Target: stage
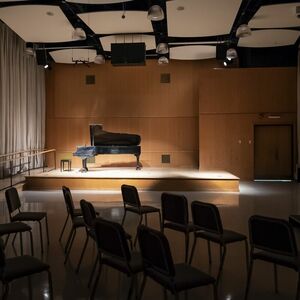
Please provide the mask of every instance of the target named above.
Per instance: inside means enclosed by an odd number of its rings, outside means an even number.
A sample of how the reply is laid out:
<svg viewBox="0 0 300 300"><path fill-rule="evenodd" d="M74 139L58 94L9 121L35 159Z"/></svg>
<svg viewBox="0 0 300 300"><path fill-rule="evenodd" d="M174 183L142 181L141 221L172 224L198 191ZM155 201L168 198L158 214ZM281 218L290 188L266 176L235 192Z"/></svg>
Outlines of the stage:
<svg viewBox="0 0 300 300"><path fill-rule="evenodd" d="M90 168L88 172L82 173L77 169L62 172L58 169L29 176L26 176L26 180L24 189L29 190L43 190L60 189L62 185L67 186L72 189L85 190L91 189L114 190L120 190L120 186L123 184L133 185L140 189L156 191L232 191L236 192L239 191L239 178L228 172L224 171L202 171L191 169L144 168L141 170L136 170L133 168Z"/></svg>

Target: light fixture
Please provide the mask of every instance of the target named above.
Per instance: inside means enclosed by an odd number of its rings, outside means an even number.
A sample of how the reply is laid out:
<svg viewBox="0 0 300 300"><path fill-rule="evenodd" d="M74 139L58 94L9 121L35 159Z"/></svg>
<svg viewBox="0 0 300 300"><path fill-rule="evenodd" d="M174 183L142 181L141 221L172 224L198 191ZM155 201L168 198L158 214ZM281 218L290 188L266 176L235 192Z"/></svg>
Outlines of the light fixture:
<svg viewBox="0 0 300 300"><path fill-rule="evenodd" d="M162 21L164 18L164 12L162 8L158 5L154 5L149 8L147 18L152 21Z"/></svg>
<svg viewBox="0 0 300 300"><path fill-rule="evenodd" d="M236 37L239 38L247 37L251 35L251 31L250 27L246 24L241 24L237 29L236 33Z"/></svg>
<svg viewBox="0 0 300 300"><path fill-rule="evenodd" d="M33 47L29 46L28 45L25 49L25 53L30 56L34 56L35 55L35 51Z"/></svg>
<svg viewBox="0 0 300 300"><path fill-rule="evenodd" d="M94 60L94 63L97 64L105 64L105 57L101 54L97 54Z"/></svg>
<svg viewBox="0 0 300 300"><path fill-rule="evenodd" d="M48 69L49 67L48 63L47 63L44 65L44 69Z"/></svg>
<svg viewBox="0 0 300 300"><path fill-rule="evenodd" d="M226 53L226 57L229 61L237 58L238 56L236 49L232 48L228 48L230 49L227 49Z"/></svg>
<svg viewBox="0 0 300 300"><path fill-rule="evenodd" d="M167 43L160 43L157 45L156 52L156 53L161 54L167 54L169 52L168 45Z"/></svg>
<svg viewBox="0 0 300 300"><path fill-rule="evenodd" d="M75 40L82 40L86 39L86 34L84 30L80 27L76 27L73 32L72 35L72 39Z"/></svg>
<svg viewBox="0 0 300 300"><path fill-rule="evenodd" d="M224 59L223 64L226 68L227 66L228 65L226 60L225 61Z"/></svg>
<svg viewBox="0 0 300 300"><path fill-rule="evenodd" d="M160 58L159 56L158 63L160 65L165 65L169 63L169 59L165 56L161 56Z"/></svg>

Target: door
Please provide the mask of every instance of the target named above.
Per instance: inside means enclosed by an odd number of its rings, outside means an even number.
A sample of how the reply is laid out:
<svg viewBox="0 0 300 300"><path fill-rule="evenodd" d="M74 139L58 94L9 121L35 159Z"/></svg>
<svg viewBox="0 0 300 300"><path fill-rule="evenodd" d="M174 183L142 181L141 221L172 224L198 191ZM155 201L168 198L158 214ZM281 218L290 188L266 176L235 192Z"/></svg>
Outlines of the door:
<svg viewBox="0 0 300 300"><path fill-rule="evenodd" d="M254 179L293 179L293 130L292 125L256 125L254 128Z"/></svg>

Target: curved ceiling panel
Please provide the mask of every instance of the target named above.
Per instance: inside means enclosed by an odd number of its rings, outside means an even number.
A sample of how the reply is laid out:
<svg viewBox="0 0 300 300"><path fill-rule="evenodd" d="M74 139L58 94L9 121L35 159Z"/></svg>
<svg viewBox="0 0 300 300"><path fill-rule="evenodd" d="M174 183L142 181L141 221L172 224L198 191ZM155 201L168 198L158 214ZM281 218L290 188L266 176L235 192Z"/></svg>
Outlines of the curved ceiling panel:
<svg viewBox="0 0 300 300"><path fill-rule="evenodd" d="M251 36L242 38L239 39L238 46L241 47L268 47L285 46L294 44L297 40L300 34L300 31L283 29L270 29L268 30L258 30L252 31Z"/></svg>
<svg viewBox="0 0 300 300"><path fill-rule="evenodd" d="M125 11L125 18L122 18L123 11L106 11L104 12L96 12L79 14L78 16L96 33L99 34L127 33L149 32L153 32L151 21L147 19L147 11Z"/></svg>
<svg viewBox="0 0 300 300"><path fill-rule="evenodd" d="M146 45L146 50L151 50L156 49L156 46L155 37L151 35L146 35L139 34L135 35L115 35L107 36L100 38L101 43L105 51L111 51L111 43L135 43L144 42Z"/></svg>
<svg viewBox="0 0 300 300"><path fill-rule="evenodd" d="M260 7L252 19L250 20L249 25L252 28L282 28L295 27L300 26L300 20L297 16L296 11L296 7L300 5L300 3L286 3L288 4L283 4L269 5Z"/></svg>
<svg viewBox="0 0 300 300"><path fill-rule="evenodd" d="M198 60L214 58L216 57L216 47L214 46L200 46L197 45L193 46L182 46L170 48L170 59L187 60Z"/></svg>
<svg viewBox="0 0 300 300"><path fill-rule="evenodd" d="M23 39L27 42L60 42L72 40L72 35L73 27L58 6L46 5L20 5L18 6L12 6L0 8L0 19L5 23Z"/></svg>
<svg viewBox="0 0 300 300"><path fill-rule="evenodd" d="M73 64L77 61L93 62L96 55L96 50L90 49L63 49L65 50L61 50L53 51L49 53L56 63L62 63Z"/></svg>
<svg viewBox="0 0 300 300"><path fill-rule="evenodd" d="M230 31L242 1L240 0L228 0L224 1L216 0L175 0L167 2L168 30L169 36L178 37L187 37L210 36L228 34Z"/></svg>

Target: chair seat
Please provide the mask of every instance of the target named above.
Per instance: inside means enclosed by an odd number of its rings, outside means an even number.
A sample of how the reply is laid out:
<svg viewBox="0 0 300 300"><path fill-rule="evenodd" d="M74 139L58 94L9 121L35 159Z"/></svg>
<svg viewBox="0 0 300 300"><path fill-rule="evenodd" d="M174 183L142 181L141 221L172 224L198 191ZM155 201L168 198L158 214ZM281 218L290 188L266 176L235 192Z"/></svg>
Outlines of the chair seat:
<svg viewBox="0 0 300 300"><path fill-rule="evenodd" d="M160 272L157 272L152 269L146 269L146 274L150 276L150 277L164 286L169 289L175 291L180 292L180 291L206 285L213 284L215 283L215 279L209 275L187 264L174 264L175 272L175 276L173 277L168 276L164 275Z"/></svg>
<svg viewBox="0 0 300 300"><path fill-rule="evenodd" d="M24 223L20 222L12 222L14 223L10 223L0 224L0 236L7 234L22 232L30 231L32 228L28 225Z"/></svg>
<svg viewBox="0 0 300 300"><path fill-rule="evenodd" d="M103 255L102 260L103 263L108 265L124 273L129 274L133 273L134 274L143 271L143 263L142 258L139 252L135 251L131 252L131 259L129 264L130 268L130 270L128 267L126 261L113 256Z"/></svg>
<svg viewBox="0 0 300 300"><path fill-rule="evenodd" d="M72 219L72 226L76 228L81 227L85 227L84 219L81 217L79 216Z"/></svg>
<svg viewBox="0 0 300 300"><path fill-rule="evenodd" d="M284 266L290 268L291 268L297 271L300 271L300 253L298 253L298 256L294 257L292 256L282 255L264 251L261 251L253 253L252 257L253 259L257 259L273 263Z"/></svg>
<svg viewBox="0 0 300 300"><path fill-rule="evenodd" d="M74 209L73 213L74 211L74 215L75 217L82 216L82 212L80 208L76 209Z"/></svg>
<svg viewBox="0 0 300 300"><path fill-rule="evenodd" d="M45 212L20 212L11 218L13 222L14 221L39 221L46 217L47 215L47 213Z"/></svg>
<svg viewBox="0 0 300 300"><path fill-rule="evenodd" d="M5 266L3 270L1 270L0 277L3 281L9 282L13 280L21 277L28 276L32 274L41 272L45 271L49 269L49 265L44 263L41 261L31 256L17 256L19 257L7 258L5 262Z"/></svg>
<svg viewBox="0 0 300 300"><path fill-rule="evenodd" d="M223 234L219 234L201 230L195 233L196 237L199 237L216 243L221 244L227 244L240 241L246 240L247 238L245 235L238 233L234 231L229 230L225 230L224 229Z"/></svg>
<svg viewBox="0 0 300 300"><path fill-rule="evenodd" d="M160 209L152 206L143 206L145 205L138 207L131 206L127 206L126 209L126 210L139 214L145 214L149 213L158 212L160 211Z"/></svg>
<svg viewBox="0 0 300 300"><path fill-rule="evenodd" d="M191 223L185 224L187 225L176 223L171 222L167 222L163 224L163 227L166 228L172 229L177 231L186 232L191 232L195 231L195 228L193 224Z"/></svg>

